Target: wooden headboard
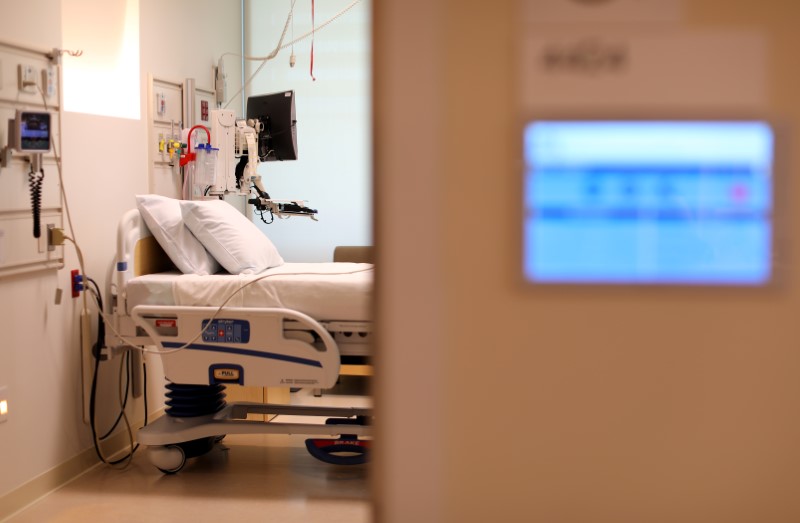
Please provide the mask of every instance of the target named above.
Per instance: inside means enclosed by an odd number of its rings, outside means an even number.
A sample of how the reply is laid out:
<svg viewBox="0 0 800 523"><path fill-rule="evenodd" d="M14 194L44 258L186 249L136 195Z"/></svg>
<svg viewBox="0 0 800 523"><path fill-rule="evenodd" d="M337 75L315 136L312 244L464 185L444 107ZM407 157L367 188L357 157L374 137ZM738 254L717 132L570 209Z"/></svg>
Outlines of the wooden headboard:
<svg viewBox="0 0 800 523"><path fill-rule="evenodd" d="M124 287L125 281L131 277L167 271L176 270L174 266L155 238L147 227L138 210L134 209L125 213L120 220L117 233L116 270L117 275L115 279L120 288Z"/></svg>
<svg viewBox="0 0 800 523"><path fill-rule="evenodd" d="M372 246L336 246L334 252L334 262L370 263L374 265L374 250Z"/></svg>
<svg viewBox="0 0 800 523"><path fill-rule="evenodd" d="M134 276L138 276L174 270L177 270L174 265L153 236L149 235L141 238L136 242L134 249Z"/></svg>

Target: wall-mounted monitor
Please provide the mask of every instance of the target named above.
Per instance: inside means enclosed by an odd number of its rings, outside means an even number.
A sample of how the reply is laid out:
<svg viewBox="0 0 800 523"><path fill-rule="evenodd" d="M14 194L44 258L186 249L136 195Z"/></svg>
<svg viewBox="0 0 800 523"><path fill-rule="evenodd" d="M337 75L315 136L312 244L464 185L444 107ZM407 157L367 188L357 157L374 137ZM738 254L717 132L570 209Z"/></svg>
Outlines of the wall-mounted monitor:
<svg viewBox="0 0 800 523"><path fill-rule="evenodd" d="M773 191L774 137L772 128L766 121L652 120L550 120L532 120L524 126L523 271L526 281L544 284L623 284L757 286L769 283L773 277Z"/></svg>
<svg viewBox="0 0 800 523"><path fill-rule="evenodd" d="M51 113L39 111L17 110L13 124L14 148L20 152L43 153L50 151L51 133Z"/></svg>
<svg viewBox="0 0 800 523"><path fill-rule="evenodd" d="M297 145L296 112L294 90L286 91L249 97L247 101L247 119L258 119L264 125L258 140L258 153L260 161L274 161L297 160Z"/></svg>

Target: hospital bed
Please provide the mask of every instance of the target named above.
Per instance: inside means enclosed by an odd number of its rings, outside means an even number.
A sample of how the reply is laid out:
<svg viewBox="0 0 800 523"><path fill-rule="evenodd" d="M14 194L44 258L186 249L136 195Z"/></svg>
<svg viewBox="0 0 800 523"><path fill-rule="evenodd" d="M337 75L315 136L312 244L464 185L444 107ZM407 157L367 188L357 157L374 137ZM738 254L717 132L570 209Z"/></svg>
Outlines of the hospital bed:
<svg viewBox="0 0 800 523"><path fill-rule="evenodd" d="M224 390L227 383L247 386L327 389L337 384L342 358L362 360L369 356L372 334L370 311L372 264L342 262L305 264L287 263L256 274L183 274L176 270L148 228L138 209L124 214L118 228L116 261L110 289L113 329L108 329L106 344L112 353L136 347L151 347L161 358L167 383L165 415L139 430L138 442L147 448L151 462L165 473L175 473L183 467L187 459L205 453L227 434L302 434L315 436L306 440L306 447L314 457L333 464L364 464L369 454L371 409L280 405L244 402L226 403ZM281 421L288 416L322 416L325 423L296 423L247 419L249 414L280 415ZM344 249L337 257L365 257L362 250L351 253Z"/></svg>

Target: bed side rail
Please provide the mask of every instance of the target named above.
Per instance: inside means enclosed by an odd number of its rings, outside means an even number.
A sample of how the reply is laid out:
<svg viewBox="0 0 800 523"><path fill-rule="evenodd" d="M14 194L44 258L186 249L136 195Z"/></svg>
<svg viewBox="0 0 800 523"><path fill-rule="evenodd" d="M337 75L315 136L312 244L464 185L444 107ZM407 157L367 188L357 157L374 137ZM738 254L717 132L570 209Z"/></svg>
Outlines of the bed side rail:
<svg viewBox="0 0 800 523"><path fill-rule="evenodd" d="M338 379L340 367L340 352L332 335L316 320L295 310L278 308L226 308L219 312L217 307L151 306L139 305L132 310L133 321L146 331L161 352L165 376L174 383L189 384L237 383L241 385L328 388L333 387ZM287 335L288 322L301 324L314 335L315 341L311 342Z"/></svg>
<svg viewBox="0 0 800 523"><path fill-rule="evenodd" d="M137 242L144 237L152 236L144 223L138 210L134 209L125 213L120 220L117 231L115 261L112 294L114 301L115 312L125 313L126 309L125 298L125 287L127 282L136 274L135 259L134 255Z"/></svg>

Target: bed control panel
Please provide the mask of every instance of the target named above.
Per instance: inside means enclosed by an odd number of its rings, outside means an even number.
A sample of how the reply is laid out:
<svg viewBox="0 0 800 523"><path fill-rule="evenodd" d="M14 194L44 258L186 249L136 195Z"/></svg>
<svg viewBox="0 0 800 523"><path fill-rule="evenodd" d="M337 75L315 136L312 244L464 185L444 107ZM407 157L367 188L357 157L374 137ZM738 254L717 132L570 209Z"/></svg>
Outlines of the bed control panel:
<svg viewBox="0 0 800 523"><path fill-rule="evenodd" d="M202 324L203 330L202 340L206 342L233 343L240 343L245 344L249 342L250 336L250 325L249 321L237 319L214 319L209 324L209 320L203 320Z"/></svg>

